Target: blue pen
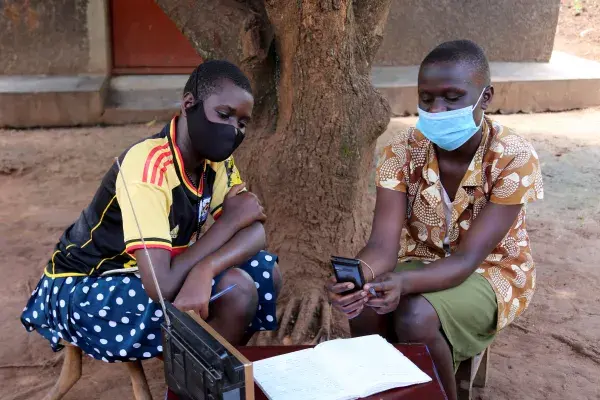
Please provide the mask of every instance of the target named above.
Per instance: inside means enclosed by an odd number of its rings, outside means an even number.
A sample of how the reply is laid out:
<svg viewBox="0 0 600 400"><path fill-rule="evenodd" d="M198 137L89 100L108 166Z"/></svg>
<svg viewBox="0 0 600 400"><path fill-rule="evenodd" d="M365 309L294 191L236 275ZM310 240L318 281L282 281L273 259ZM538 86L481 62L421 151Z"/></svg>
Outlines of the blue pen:
<svg viewBox="0 0 600 400"><path fill-rule="evenodd" d="M236 284L234 284L230 286L212 296L209 300L209 302L211 302L217 299L225 294L230 291L238 285Z"/></svg>

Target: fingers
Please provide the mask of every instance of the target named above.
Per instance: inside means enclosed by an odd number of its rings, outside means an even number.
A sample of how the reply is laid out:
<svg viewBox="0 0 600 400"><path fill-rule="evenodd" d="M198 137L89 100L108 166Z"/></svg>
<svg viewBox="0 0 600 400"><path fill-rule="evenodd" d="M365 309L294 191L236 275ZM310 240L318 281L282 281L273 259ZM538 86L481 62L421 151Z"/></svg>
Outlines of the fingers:
<svg viewBox="0 0 600 400"><path fill-rule="evenodd" d="M395 286L392 280L385 280L383 281L375 281L368 283L364 286L364 289L368 291L371 287L372 288L377 292L384 292L392 290ZM380 277L376 278L377 279Z"/></svg>
<svg viewBox="0 0 600 400"><path fill-rule="evenodd" d="M349 320L358 316L363 310L365 305L369 298L366 292L362 290L346 295L339 295L354 288L354 286L351 282L338 283L335 277L333 276L328 279L326 286L331 304L337 309L343 312Z"/></svg>
<svg viewBox="0 0 600 400"><path fill-rule="evenodd" d="M177 299L175 299L172 304L173 304L174 307L181 311L183 311L182 308L181 304L179 303Z"/></svg>
<svg viewBox="0 0 600 400"><path fill-rule="evenodd" d="M261 203L257 195L253 193L248 191L246 191L238 195L243 196L244 200L247 201L253 202L255 203L253 204L262 209L263 208Z"/></svg>
<svg viewBox="0 0 600 400"><path fill-rule="evenodd" d="M385 308L389 306L391 302L389 298L385 297L377 298L371 298L367 303L368 306L373 307L381 308Z"/></svg>
<svg viewBox="0 0 600 400"><path fill-rule="evenodd" d="M328 292L336 293L333 289L334 287L337 283L336 279L334 276L330 276L330 277L327 281L325 286ZM329 293L328 294L329 296Z"/></svg>
<svg viewBox="0 0 600 400"><path fill-rule="evenodd" d="M365 295L364 297L362 297L358 300L348 304L344 306L341 306L337 307L347 315L351 314L358 309L360 309L364 308L365 303L369 300L368 299Z"/></svg>
<svg viewBox="0 0 600 400"><path fill-rule="evenodd" d="M351 300L347 298L351 296L341 296L333 295L331 301L332 305L337 309L341 311L349 318L353 318L357 316L362 311L367 300L367 296L358 296L358 299L354 300L354 296Z"/></svg>
<svg viewBox="0 0 600 400"><path fill-rule="evenodd" d="M177 309L183 312L189 311L192 310L192 306L191 308L186 302L181 301L181 300L176 298L173 304Z"/></svg>
<svg viewBox="0 0 600 400"><path fill-rule="evenodd" d="M363 291L358 291L344 296L334 295L332 299L332 303L338 308L345 312L349 312L356 308L355 302L361 302L364 304L368 300L367 293Z"/></svg>
<svg viewBox="0 0 600 400"><path fill-rule="evenodd" d="M341 294L349 290L355 289L354 288L354 284L350 282L341 283L337 283L337 282L334 277L331 278L333 279L328 285L328 290L336 294Z"/></svg>
<svg viewBox="0 0 600 400"><path fill-rule="evenodd" d="M196 311L204 321L209 317L208 307L208 303L198 304L194 302L187 301L184 299L176 298L173 304L177 309L184 312L191 311Z"/></svg>
<svg viewBox="0 0 600 400"><path fill-rule="evenodd" d="M267 218L263 208L261 206L260 209L254 210L253 209L250 213L246 214L246 226L247 226L255 222L259 222L263 223L266 222Z"/></svg>
<svg viewBox="0 0 600 400"><path fill-rule="evenodd" d="M388 293L384 296L379 298L370 298L366 305L372 308L376 313L381 315L386 314L393 311L397 308L400 298L399 294L391 292L393 293Z"/></svg>
<svg viewBox="0 0 600 400"><path fill-rule="evenodd" d="M201 318L206 321L208 318L209 314L209 310L208 303L205 303L200 306L199 313Z"/></svg>
<svg viewBox="0 0 600 400"><path fill-rule="evenodd" d="M352 319L356 317L363 311L365 305L361 304L360 307L355 310L351 312L346 314L346 315L348 319Z"/></svg>
<svg viewBox="0 0 600 400"><path fill-rule="evenodd" d="M257 221L264 222L266 221L267 217L266 215L263 207L260 207L260 209L259 213L257 217Z"/></svg>
<svg viewBox="0 0 600 400"><path fill-rule="evenodd" d="M243 184L238 184L233 186L226 195L225 197L228 198L235 196L241 192L242 191L246 189L246 187L245 183L241 183Z"/></svg>

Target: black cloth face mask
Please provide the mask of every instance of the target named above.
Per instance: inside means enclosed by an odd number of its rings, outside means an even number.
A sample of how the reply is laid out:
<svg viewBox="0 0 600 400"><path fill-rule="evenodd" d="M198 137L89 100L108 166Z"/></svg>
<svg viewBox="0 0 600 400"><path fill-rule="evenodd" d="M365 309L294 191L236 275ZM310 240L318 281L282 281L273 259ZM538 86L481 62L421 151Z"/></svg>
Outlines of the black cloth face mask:
<svg viewBox="0 0 600 400"><path fill-rule="evenodd" d="M228 124L215 123L208 120L204 110L204 106L202 101L198 101L196 104L186 109L187 121L189 136L194 150L201 158L216 162L220 162L225 160L232 155L235 150L241 143L245 136L242 131Z"/></svg>

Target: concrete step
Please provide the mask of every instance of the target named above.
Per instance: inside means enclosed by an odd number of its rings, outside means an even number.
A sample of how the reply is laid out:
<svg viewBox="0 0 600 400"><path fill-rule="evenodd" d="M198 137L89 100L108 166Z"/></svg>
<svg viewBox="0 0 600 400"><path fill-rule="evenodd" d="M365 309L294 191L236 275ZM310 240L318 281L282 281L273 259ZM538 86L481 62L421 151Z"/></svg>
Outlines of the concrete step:
<svg viewBox="0 0 600 400"><path fill-rule="evenodd" d="M107 78L102 76L83 76L61 77L32 76L28 77L10 76L0 77L0 126L24 127L86 125L102 123L109 124L141 123L154 120L161 121L170 119L179 109L183 89L188 75L138 75ZM549 63L491 63L492 79L495 89L495 95L490 112L504 113L560 111L600 106L600 63L555 51ZM385 95L395 116L416 115L418 66L401 67L374 67L372 74L373 85Z"/></svg>
<svg viewBox="0 0 600 400"><path fill-rule="evenodd" d="M600 63L580 58L563 53L555 52L549 63L491 63L492 80L495 87L495 97L490 109L490 113L504 113L560 111L600 106ZM187 76L177 75L166 76L123 76L112 79L109 90L105 121L111 122L106 114L126 114L133 118L140 115L136 122L144 122L154 115L172 115L179 108L181 95ZM405 67L374 67L372 73L372 84L384 94L390 103L394 116L416 115L418 65ZM151 112L143 116L139 113L143 110ZM119 118L126 122L129 118Z"/></svg>
<svg viewBox="0 0 600 400"><path fill-rule="evenodd" d="M558 52L554 52L549 63L506 63L498 62L490 63L493 84L495 88L495 96L491 106L490 112L510 114L521 112L526 113L552 111L561 111L600 106L600 63ZM417 111L417 86L418 66L407 66L405 67L374 67L372 74L373 85L385 95L395 116L415 115Z"/></svg>
<svg viewBox="0 0 600 400"><path fill-rule="evenodd" d="M109 86L105 110L102 119L104 123L109 124L140 123L155 120L169 120L179 108L183 90L188 77L187 75L133 75L131 76L117 76L112 78Z"/></svg>
<svg viewBox="0 0 600 400"><path fill-rule="evenodd" d="M36 75L34 76L0 76L0 127L12 127L21 128L86 125L98 123L103 112L107 90L107 78L102 75L62 76L52 76Z"/></svg>

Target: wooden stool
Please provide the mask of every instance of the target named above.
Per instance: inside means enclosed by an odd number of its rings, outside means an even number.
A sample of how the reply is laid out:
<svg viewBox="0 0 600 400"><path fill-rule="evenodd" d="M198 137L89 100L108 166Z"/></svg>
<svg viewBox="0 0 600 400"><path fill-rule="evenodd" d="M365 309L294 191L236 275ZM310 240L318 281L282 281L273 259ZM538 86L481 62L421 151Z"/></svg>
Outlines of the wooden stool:
<svg viewBox="0 0 600 400"><path fill-rule="evenodd" d="M486 384L489 365L489 358L490 346L482 352L471 358L460 363L456 376L457 394L458 400L472 400L472 387L484 388Z"/></svg>
<svg viewBox="0 0 600 400"><path fill-rule="evenodd" d="M64 350L65 354L60 375L55 385L46 395L42 400L59 400L65 395L80 378L82 373L82 351L80 348L64 342L60 342L66 346ZM128 369L130 376L135 400L152 400L152 399L141 361L125 363Z"/></svg>

